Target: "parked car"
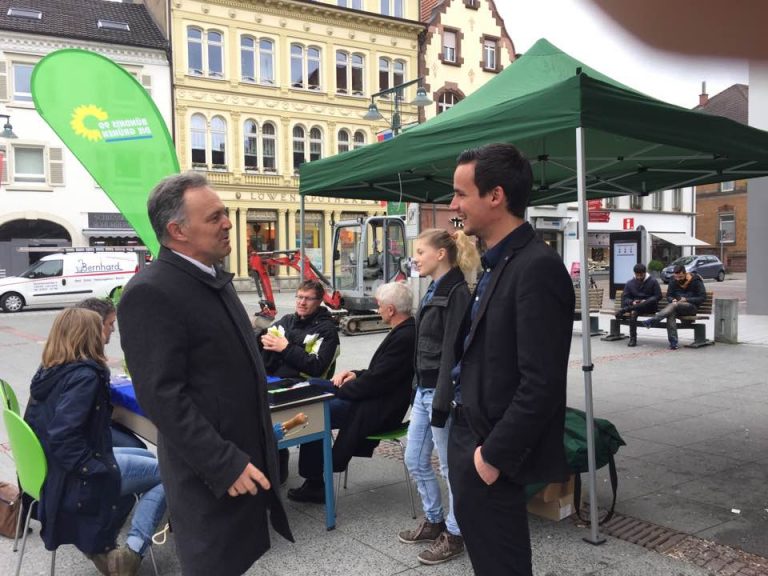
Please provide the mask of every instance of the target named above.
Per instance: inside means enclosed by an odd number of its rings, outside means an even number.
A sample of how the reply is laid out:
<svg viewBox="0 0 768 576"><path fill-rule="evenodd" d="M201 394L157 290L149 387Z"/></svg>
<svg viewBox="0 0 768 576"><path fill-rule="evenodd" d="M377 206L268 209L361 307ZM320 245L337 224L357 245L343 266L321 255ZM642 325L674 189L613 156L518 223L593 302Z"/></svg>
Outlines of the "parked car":
<svg viewBox="0 0 768 576"><path fill-rule="evenodd" d="M72 305L88 297L113 297L118 289L126 284L138 270L137 252L72 252L45 256L19 276L0 279L0 307L6 312L17 312L26 307L62 307Z"/></svg>
<svg viewBox="0 0 768 576"><path fill-rule="evenodd" d="M721 283L725 277L725 269L722 263L718 257L710 255L692 255L682 257L677 259L661 271L661 277L664 283L668 284L672 277L674 267L678 265L684 265L687 272L695 272L705 279L714 279Z"/></svg>

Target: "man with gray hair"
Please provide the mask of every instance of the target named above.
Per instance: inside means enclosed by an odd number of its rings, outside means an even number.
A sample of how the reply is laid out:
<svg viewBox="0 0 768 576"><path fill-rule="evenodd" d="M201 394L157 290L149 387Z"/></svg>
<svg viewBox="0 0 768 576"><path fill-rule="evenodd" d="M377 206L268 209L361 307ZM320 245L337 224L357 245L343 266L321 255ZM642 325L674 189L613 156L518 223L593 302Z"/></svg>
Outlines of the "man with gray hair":
<svg viewBox="0 0 768 576"><path fill-rule="evenodd" d="M392 430L401 424L410 403L414 367L413 362L416 328L411 314L412 304L412 292L406 284L393 282L379 286L375 295L383 322L392 328L376 350L367 369L342 371L330 381L310 380L315 384L335 393L336 398L331 401L331 424L338 432L333 448L333 472L343 472L353 456L371 457L377 442L366 440L367 436ZM322 442L318 441L300 445L299 474L306 480L302 486L288 491L288 498L294 501L324 503L323 459Z"/></svg>
<svg viewBox="0 0 768 576"><path fill-rule="evenodd" d="M224 205L202 175L190 172L165 178L153 189L148 202L149 217L162 248L155 262L128 282L118 309L122 345L140 406L158 429L158 454L178 553L185 576L242 575L270 547L267 512L276 531L293 541L279 493L270 488L278 483L276 443L269 412L265 372L249 318L232 285L233 275L222 270L220 261L230 253L230 222Z"/></svg>

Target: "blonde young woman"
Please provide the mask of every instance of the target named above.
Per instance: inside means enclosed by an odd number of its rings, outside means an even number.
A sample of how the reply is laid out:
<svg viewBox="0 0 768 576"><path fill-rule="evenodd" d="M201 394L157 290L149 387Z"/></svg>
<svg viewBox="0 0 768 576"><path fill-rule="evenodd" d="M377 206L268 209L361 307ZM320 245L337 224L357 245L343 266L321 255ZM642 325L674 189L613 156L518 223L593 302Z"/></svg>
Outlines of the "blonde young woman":
<svg viewBox="0 0 768 576"><path fill-rule="evenodd" d="M140 562L165 511L165 496L156 459L148 450L135 448L113 448L110 430L111 408L109 392L109 370L106 365L101 318L95 311L70 307L56 317L43 351L42 364L32 380L29 401L24 418L40 440L47 460L48 472L42 492L38 516L42 524L41 536L47 549L52 550L63 544L73 544L90 558L102 574L109 576L134 576L138 571ZM125 547L116 547L116 537L122 522L133 505L133 494L142 494L134 512Z"/></svg>
<svg viewBox="0 0 768 576"><path fill-rule="evenodd" d="M449 501L447 515L442 504L440 487L431 463L432 448L437 447L441 473L448 483L447 449L450 424L450 404L454 397L451 370L455 364L454 341L450 336L457 334L471 297L467 279L473 281L479 265L479 256L473 243L460 231L452 235L445 230L429 229L421 233L416 240L414 262L422 276L428 276L432 281L420 305L417 317L415 368L415 394L411 414L405 458L406 465L417 486L422 502L425 517L415 529L399 532L399 540L405 543L431 544L417 556L423 564L436 564L447 561L463 553L464 542L454 516L451 490L448 484Z"/></svg>

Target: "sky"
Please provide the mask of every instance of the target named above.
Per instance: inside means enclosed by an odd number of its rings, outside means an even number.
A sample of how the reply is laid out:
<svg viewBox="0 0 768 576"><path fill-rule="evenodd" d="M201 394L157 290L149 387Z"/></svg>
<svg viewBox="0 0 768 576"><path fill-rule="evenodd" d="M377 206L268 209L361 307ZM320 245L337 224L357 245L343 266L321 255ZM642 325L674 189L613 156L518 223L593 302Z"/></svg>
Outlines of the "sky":
<svg viewBox="0 0 768 576"><path fill-rule="evenodd" d="M698 104L702 81L706 81L706 90L710 97L736 83L748 83L747 61L686 57L652 49L631 35L587 0L495 0L497 8L505 22L506 30L513 42L517 53L523 53L542 36L562 50L593 68L643 93L680 106L691 108Z"/></svg>

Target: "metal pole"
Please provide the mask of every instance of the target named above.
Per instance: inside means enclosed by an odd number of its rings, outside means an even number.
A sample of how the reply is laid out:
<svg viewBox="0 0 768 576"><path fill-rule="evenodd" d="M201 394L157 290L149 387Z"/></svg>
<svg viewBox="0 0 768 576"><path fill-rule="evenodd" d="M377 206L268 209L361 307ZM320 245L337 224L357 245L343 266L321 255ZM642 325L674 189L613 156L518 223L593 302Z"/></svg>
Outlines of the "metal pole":
<svg viewBox="0 0 768 576"><path fill-rule="evenodd" d="M305 237L305 196L300 194L300 270L300 276L301 274L300 282L305 281L305 247L304 243Z"/></svg>
<svg viewBox="0 0 768 576"><path fill-rule="evenodd" d="M587 237L588 217L586 191L584 137L583 127L577 127L576 133L577 180L578 196L578 211L580 234L580 290L582 325L582 370L584 375L585 395L586 431L588 454L588 477L590 505L590 536L583 539L594 546L604 543L605 539L601 537L598 530L599 526L596 489L596 471L593 404L592 391L592 373L589 307L589 276L587 250L588 246ZM574 506L580 506L580 502L576 502Z"/></svg>

